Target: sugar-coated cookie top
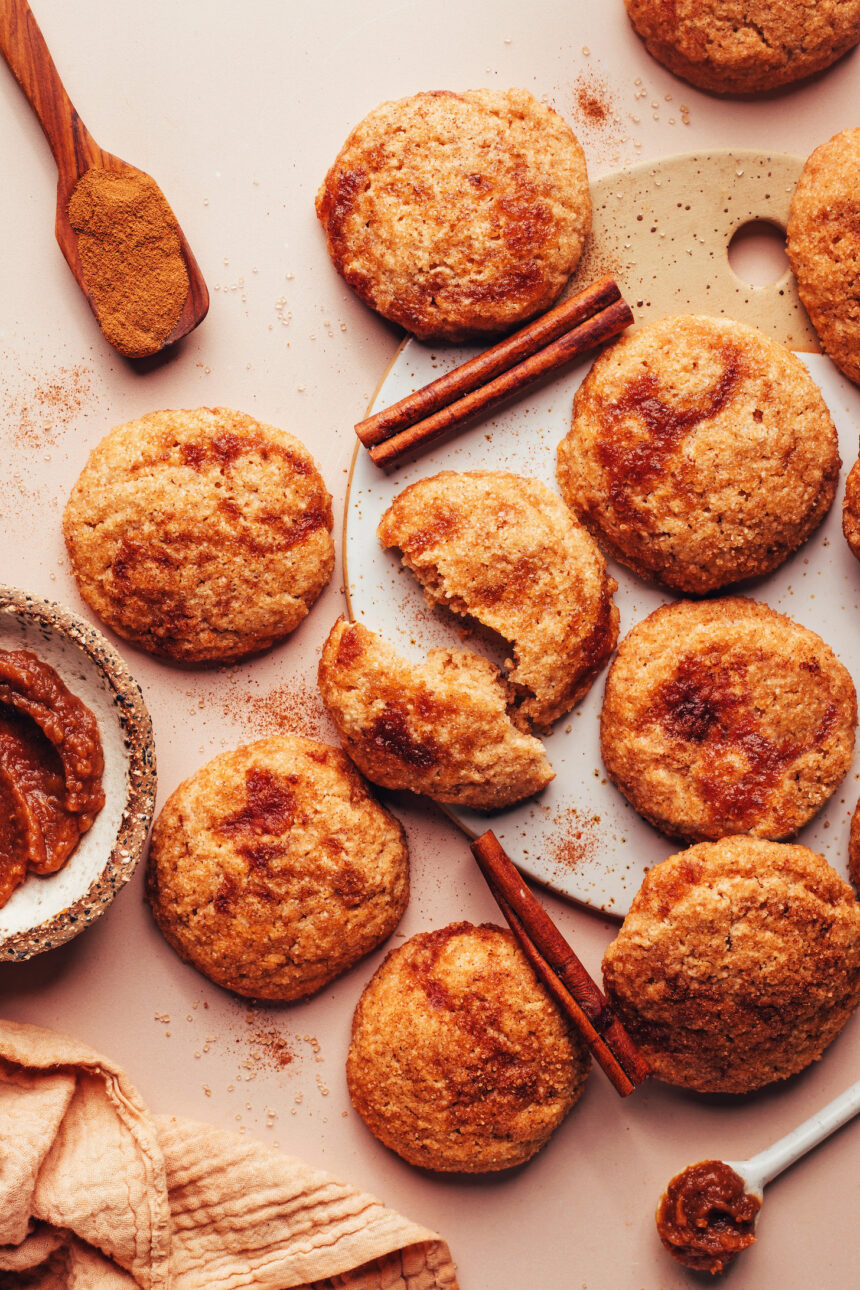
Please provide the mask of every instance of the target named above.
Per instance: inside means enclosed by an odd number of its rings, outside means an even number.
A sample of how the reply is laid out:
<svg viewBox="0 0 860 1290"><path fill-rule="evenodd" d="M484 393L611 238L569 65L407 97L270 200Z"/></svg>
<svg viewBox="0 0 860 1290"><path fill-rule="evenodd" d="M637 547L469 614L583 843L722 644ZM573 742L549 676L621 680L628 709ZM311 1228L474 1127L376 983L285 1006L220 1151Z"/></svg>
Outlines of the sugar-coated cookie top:
<svg viewBox="0 0 860 1290"><path fill-rule="evenodd" d="M581 1094L590 1065L586 1049L533 974L509 931L488 925L476 927L464 922L417 935L389 954L364 991L355 1014L346 1074L352 1101L373 1134L412 1164L440 1171L485 1172L521 1164L542 1147Z"/></svg>
<svg viewBox="0 0 860 1290"><path fill-rule="evenodd" d="M100 617L119 634L154 653L189 662L231 660L267 648L298 626L330 578L334 565L331 500L314 461L302 443L292 435L229 409L158 411L114 429L95 448L74 487L64 513L64 536L80 592Z"/></svg>
<svg viewBox="0 0 860 1290"><path fill-rule="evenodd" d="M786 85L826 68L860 40L860 0L730 0L650 0L625 0L630 19L652 56L676 74L697 86L717 93L740 94L761 92Z"/></svg>
<svg viewBox="0 0 860 1290"><path fill-rule="evenodd" d="M860 909L849 887L822 857L804 847L745 837L734 837L695 846L660 863L647 874L620 931L604 957L604 979L613 1004L661 1079L705 1092L743 1093L797 1073L817 1058L840 1031L856 1005L860 988Z"/></svg>
<svg viewBox="0 0 860 1290"><path fill-rule="evenodd" d="M504 330L546 309L558 295L579 261L591 222L591 204L583 150L563 119L524 90L431 91L378 106L353 130L328 173L315 201L334 266L367 304L418 336L458 340Z"/></svg>
<svg viewBox="0 0 860 1290"><path fill-rule="evenodd" d="M630 334L599 355L575 397L572 427L558 450L558 476L563 498L608 552L643 577L698 595L774 569L811 535L833 502L840 465L836 429L820 392L799 357L756 329L729 319L694 315L660 319Z"/></svg>

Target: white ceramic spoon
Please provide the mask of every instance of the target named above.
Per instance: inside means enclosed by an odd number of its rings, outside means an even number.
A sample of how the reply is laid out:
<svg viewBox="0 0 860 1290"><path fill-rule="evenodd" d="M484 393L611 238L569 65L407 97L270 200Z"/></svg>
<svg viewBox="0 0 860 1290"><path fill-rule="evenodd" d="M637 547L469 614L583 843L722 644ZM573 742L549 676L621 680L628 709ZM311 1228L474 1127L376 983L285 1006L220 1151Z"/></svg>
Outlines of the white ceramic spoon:
<svg viewBox="0 0 860 1290"><path fill-rule="evenodd" d="M656 1216L658 1233L664 1245L678 1262L691 1269L718 1273L724 1271L736 1255L753 1243L765 1185L860 1111L860 1085L860 1080L830 1103L776 1142L748 1160L736 1161L706 1160L690 1166L672 1179L660 1201Z"/></svg>
<svg viewBox="0 0 860 1290"><path fill-rule="evenodd" d="M746 1191L762 1200L765 1185L857 1114L860 1109L860 1080L824 1107L776 1142L746 1161L724 1162L744 1179Z"/></svg>

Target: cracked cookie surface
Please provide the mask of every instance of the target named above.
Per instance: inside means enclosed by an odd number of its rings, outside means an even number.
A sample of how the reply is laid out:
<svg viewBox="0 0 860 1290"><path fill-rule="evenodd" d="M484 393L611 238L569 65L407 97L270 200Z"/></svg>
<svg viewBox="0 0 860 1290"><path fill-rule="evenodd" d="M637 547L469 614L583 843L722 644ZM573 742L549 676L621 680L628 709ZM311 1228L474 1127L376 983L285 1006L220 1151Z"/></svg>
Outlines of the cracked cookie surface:
<svg viewBox="0 0 860 1290"><path fill-rule="evenodd" d="M795 1074L820 1057L848 1021L860 994L860 909L849 886L822 857L802 846L773 843L749 837L734 837L695 846L660 863L648 873L617 936L606 952L603 965L605 985L612 1004L661 1079L702 1092L744 1093Z"/></svg>
<svg viewBox="0 0 860 1290"><path fill-rule="evenodd" d="M562 501L541 481L502 472L481 471L458 473L448 471L419 481L400 493L383 516L377 532L384 546L398 546L405 562L424 587L427 600L474 619L511 642L515 661L507 676L517 695L516 715L545 731L584 696L604 665L617 641L618 613L612 598L617 585L607 573L605 562L589 533L575 521Z"/></svg>
<svg viewBox="0 0 860 1290"><path fill-rule="evenodd" d="M263 740L218 756L178 787L169 798L154 826L147 867L147 896L160 930L177 953L215 983L247 997L290 1001L318 991L390 936L406 907L409 889L408 856L404 832L398 821L378 804L347 758L336 748L291 734Z"/></svg>
<svg viewBox="0 0 860 1290"><path fill-rule="evenodd" d="M773 571L814 532L834 500L840 465L836 429L820 392L799 357L754 328L729 320L696 315L661 319L622 339L598 357L576 394L571 428L558 450L558 478L563 498L609 554L643 577L691 594L704 594L743 579Z"/></svg>
<svg viewBox="0 0 860 1290"><path fill-rule="evenodd" d="M335 268L368 305L421 338L461 340L507 329L546 309L557 297L579 261L591 222L591 204L583 148L562 118L523 89L422 93L377 107L351 132L320 189L315 203Z"/></svg>
<svg viewBox="0 0 860 1290"><path fill-rule="evenodd" d="M506 806L543 789L555 776L540 740L517 729L508 712L508 693L498 669L486 659L471 652L439 649L429 651L426 664L414 664L399 656L387 642L360 623L336 622L323 648L318 677L322 698L348 754L367 778L383 787L410 790L443 802L488 810Z"/></svg>
<svg viewBox="0 0 860 1290"><path fill-rule="evenodd" d="M330 578L334 563L331 499L311 455L296 437L229 409L159 411L113 429L93 451L70 496L63 518L64 537L80 592L101 619L122 636L150 652L185 662L229 661L268 648L299 625Z"/></svg>
<svg viewBox="0 0 860 1290"><path fill-rule="evenodd" d="M699 87L717 93L746 94L766 91L800 80L831 65L860 40L860 0L748 0L674 0L670 5L661 0L624 0L632 23L652 56L677 75Z"/></svg>

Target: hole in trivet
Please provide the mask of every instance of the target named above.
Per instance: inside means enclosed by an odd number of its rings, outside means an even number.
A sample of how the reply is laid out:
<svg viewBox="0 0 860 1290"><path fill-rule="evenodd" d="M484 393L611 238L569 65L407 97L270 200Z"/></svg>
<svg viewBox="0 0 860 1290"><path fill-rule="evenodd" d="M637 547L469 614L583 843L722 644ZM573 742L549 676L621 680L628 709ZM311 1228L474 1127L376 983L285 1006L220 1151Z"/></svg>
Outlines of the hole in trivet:
<svg viewBox="0 0 860 1290"><path fill-rule="evenodd" d="M772 284L782 277L789 265L785 249L785 230L778 224L765 220L754 220L741 225L730 240L728 248L728 259L733 272L743 282L755 287L762 287Z"/></svg>

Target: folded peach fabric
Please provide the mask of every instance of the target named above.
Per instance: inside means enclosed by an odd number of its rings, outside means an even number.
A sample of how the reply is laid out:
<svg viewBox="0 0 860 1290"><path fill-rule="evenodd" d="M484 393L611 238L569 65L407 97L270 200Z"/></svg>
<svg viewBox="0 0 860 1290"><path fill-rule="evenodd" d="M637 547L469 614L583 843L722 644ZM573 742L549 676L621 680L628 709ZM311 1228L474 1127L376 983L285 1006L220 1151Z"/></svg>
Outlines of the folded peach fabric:
<svg viewBox="0 0 860 1290"><path fill-rule="evenodd" d="M151 1116L123 1071L74 1039L35 1027L0 1021L0 1290L20 1285L30 1290L231 1290L254 1286L255 1290L337 1290L456 1290L455 1270L447 1247L436 1235L384 1207L378 1200L292 1158L229 1131L170 1117Z"/></svg>

